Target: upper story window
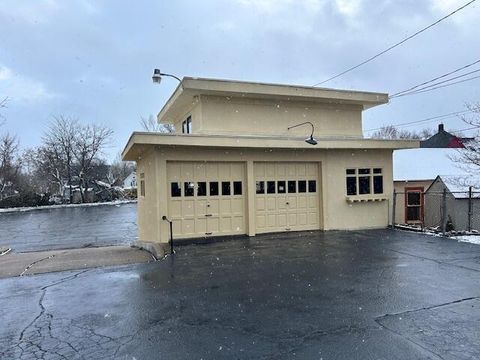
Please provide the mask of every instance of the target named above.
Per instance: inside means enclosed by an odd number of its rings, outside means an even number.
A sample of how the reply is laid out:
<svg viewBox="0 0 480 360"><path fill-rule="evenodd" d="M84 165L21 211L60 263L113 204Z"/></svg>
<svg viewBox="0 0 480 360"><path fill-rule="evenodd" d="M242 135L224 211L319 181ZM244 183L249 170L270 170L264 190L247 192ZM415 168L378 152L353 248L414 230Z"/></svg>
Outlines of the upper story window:
<svg viewBox="0 0 480 360"><path fill-rule="evenodd" d="M182 133L187 134L191 134L192 132L192 121L191 116L188 116L187 119L182 122Z"/></svg>

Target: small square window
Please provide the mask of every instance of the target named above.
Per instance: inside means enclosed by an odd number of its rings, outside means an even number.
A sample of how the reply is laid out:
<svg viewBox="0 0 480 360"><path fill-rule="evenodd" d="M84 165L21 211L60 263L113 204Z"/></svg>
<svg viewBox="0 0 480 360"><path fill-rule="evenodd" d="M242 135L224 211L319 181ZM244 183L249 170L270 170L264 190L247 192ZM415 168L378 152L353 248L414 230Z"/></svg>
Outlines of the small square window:
<svg viewBox="0 0 480 360"><path fill-rule="evenodd" d="M187 197L194 196L194 184L195 186L194 182L184 182L184 196L189 196Z"/></svg>
<svg viewBox="0 0 480 360"><path fill-rule="evenodd" d="M180 197L181 195L181 183L177 182L172 182L171 185L171 197Z"/></svg>
<svg viewBox="0 0 480 360"><path fill-rule="evenodd" d="M277 193L281 194L282 193L286 193L286 182L284 181L278 181L277 184Z"/></svg>
<svg viewBox="0 0 480 360"><path fill-rule="evenodd" d="M256 194L264 194L265 192L265 182L263 181L256 181Z"/></svg>
<svg viewBox="0 0 480 360"><path fill-rule="evenodd" d="M229 182L222 182L222 194L223 196L227 196L231 195L231 183Z"/></svg>
<svg viewBox="0 0 480 360"><path fill-rule="evenodd" d="M355 175L356 173L356 169L346 169L346 174L349 175Z"/></svg>
<svg viewBox="0 0 480 360"><path fill-rule="evenodd" d="M359 174L370 174L371 169L369 168L362 168L364 169L359 169Z"/></svg>
<svg viewBox="0 0 480 360"><path fill-rule="evenodd" d="M296 193L296 181L288 181L288 193Z"/></svg>
<svg viewBox="0 0 480 360"><path fill-rule="evenodd" d="M210 196L218 196L219 194L219 186L218 182L210 182L209 185Z"/></svg>
<svg viewBox="0 0 480 360"><path fill-rule="evenodd" d="M314 180L309 180L308 183L308 191L311 193L315 193L317 191L316 188L316 181Z"/></svg>
<svg viewBox="0 0 480 360"><path fill-rule="evenodd" d="M374 168L373 171L374 174L382 174L382 169L380 168Z"/></svg>
<svg viewBox="0 0 480 360"><path fill-rule="evenodd" d="M267 181L267 194L275 194L275 181Z"/></svg>
<svg viewBox="0 0 480 360"><path fill-rule="evenodd" d="M206 182L198 182L197 185L197 196L206 196L207 194L207 187Z"/></svg>
<svg viewBox="0 0 480 360"><path fill-rule="evenodd" d="M298 192L301 193L306 193L307 191L307 184L306 180L299 180L298 183Z"/></svg>
<svg viewBox="0 0 480 360"><path fill-rule="evenodd" d="M242 182L240 181L234 181L233 184L233 194L236 195L242 195Z"/></svg>

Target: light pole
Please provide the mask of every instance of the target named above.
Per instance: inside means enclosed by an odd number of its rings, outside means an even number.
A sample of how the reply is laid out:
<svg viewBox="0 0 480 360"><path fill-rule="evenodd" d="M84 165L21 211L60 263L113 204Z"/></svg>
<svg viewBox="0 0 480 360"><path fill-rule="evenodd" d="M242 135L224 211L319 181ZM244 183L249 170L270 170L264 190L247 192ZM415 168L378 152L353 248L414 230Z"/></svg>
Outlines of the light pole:
<svg viewBox="0 0 480 360"><path fill-rule="evenodd" d="M317 145L317 141L313 138L314 128L314 127L313 123L307 121L299 124L288 127L288 131L289 130L293 128L308 124L311 125L312 129L312 130L311 134L309 138L305 139L305 143L306 142L311 145Z"/></svg>
<svg viewBox="0 0 480 360"><path fill-rule="evenodd" d="M157 84L160 84L161 82L162 76L171 77L177 80L181 83L181 79L174 75L170 74L163 73L159 70L161 69L154 69L154 72L152 77L152 81Z"/></svg>

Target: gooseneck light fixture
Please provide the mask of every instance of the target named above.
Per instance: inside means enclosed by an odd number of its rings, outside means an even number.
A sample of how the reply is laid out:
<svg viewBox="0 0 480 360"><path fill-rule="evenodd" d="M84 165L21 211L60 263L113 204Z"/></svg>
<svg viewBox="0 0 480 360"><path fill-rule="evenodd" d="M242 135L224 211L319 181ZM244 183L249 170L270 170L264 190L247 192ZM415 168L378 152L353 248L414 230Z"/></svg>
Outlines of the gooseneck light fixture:
<svg viewBox="0 0 480 360"><path fill-rule="evenodd" d="M154 83L159 84L161 83L162 76L171 77L177 80L181 83L181 79L174 75L170 74L163 73L159 70L161 69L154 69L154 73L153 74L152 79Z"/></svg>
<svg viewBox="0 0 480 360"><path fill-rule="evenodd" d="M313 138L314 128L314 127L313 123L309 122L304 122L302 123L288 127L288 130L304 125L308 124L311 125L312 129L312 130L311 134L309 138L305 139L305 142L311 145L317 145L317 141Z"/></svg>

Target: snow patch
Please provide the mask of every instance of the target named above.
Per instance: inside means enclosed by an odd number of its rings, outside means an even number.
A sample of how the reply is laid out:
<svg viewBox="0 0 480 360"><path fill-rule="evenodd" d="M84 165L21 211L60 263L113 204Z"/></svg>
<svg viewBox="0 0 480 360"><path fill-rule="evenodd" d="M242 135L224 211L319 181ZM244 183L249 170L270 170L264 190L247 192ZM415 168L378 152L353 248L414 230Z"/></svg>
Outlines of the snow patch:
<svg viewBox="0 0 480 360"><path fill-rule="evenodd" d="M85 207L104 206L108 205L113 206L120 206L121 204L136 203L138 200L116 200L118 201L104 202L93 203L73 204L66 204L52 205L33 207L26 207L10 208L0 209L0 213L21 212L25 212L37 210L56 209L60 208L81 207Z"/></svg>

